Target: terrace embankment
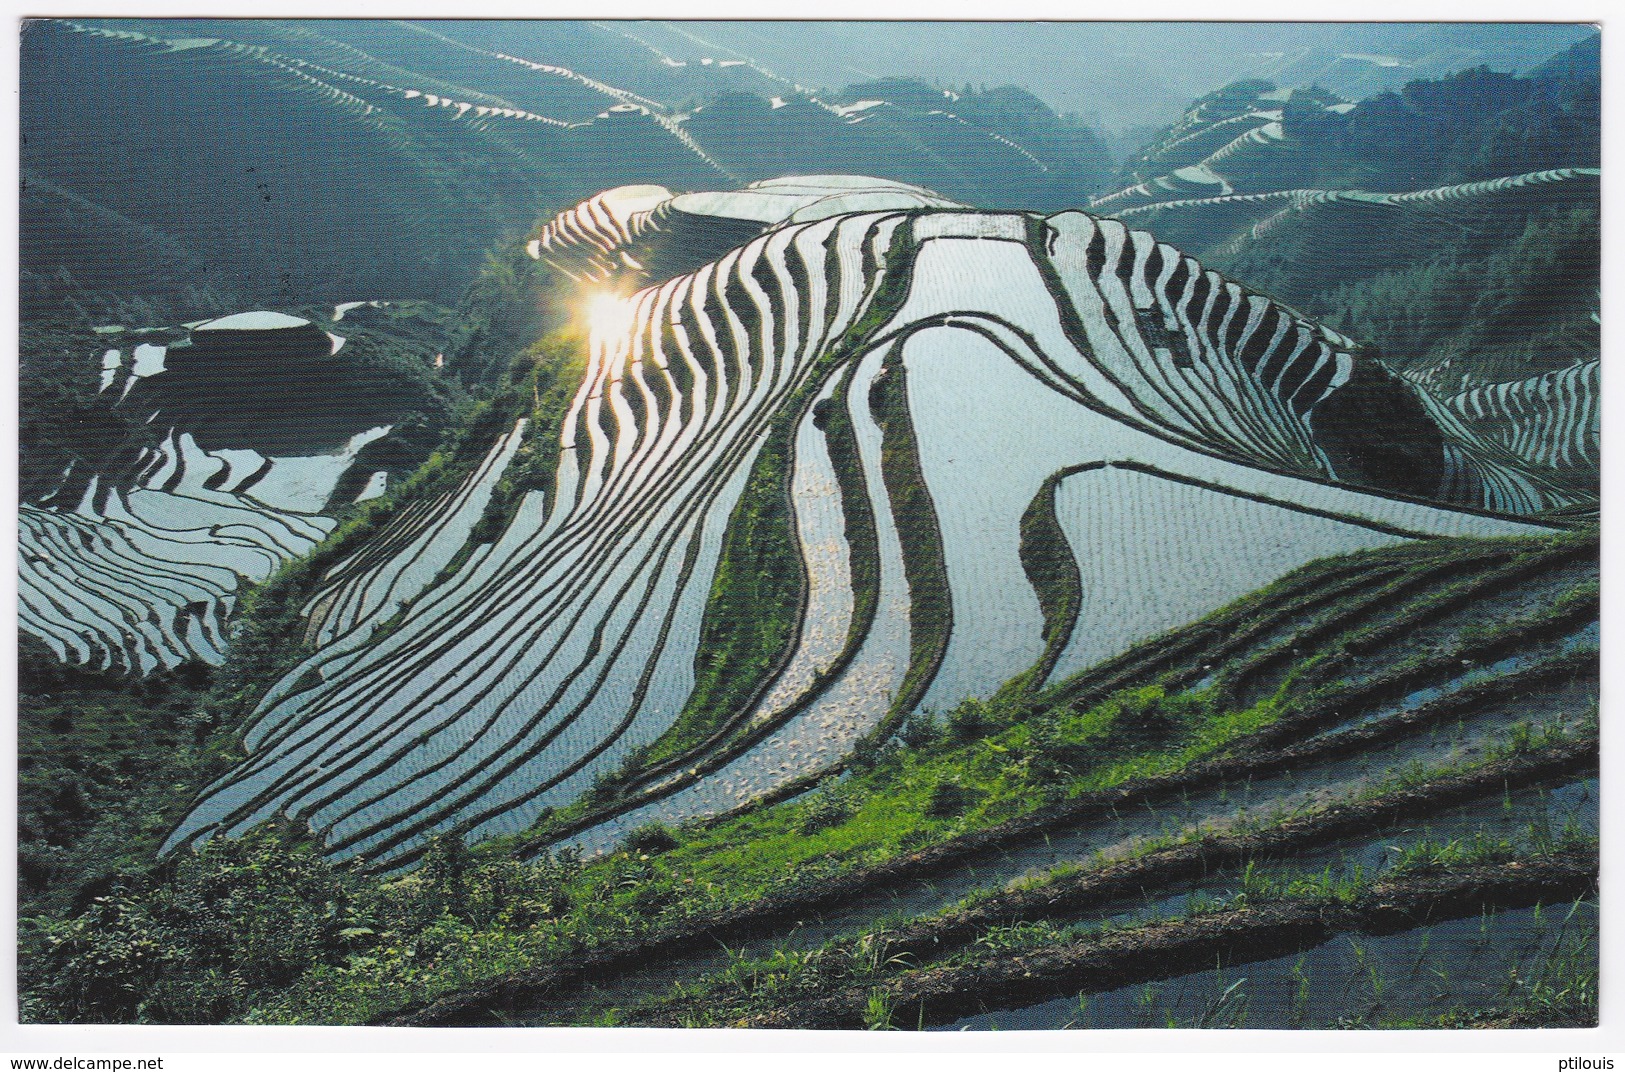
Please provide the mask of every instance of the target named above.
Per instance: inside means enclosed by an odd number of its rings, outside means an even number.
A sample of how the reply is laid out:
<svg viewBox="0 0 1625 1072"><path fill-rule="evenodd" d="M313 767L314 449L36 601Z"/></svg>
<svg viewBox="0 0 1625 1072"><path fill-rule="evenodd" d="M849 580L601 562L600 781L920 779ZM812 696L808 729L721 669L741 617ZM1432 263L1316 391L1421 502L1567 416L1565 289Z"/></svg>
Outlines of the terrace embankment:
<svg viewBox="0 0 1625 1072"><path fill-rule="evenodd" d="M1377 884L1349 903L1323 898L1237 909L1108 934L1067 947L989 959L975 966L928 968L883 991L883 999L899 1012L899 1021L931 1026L991 1007L1009 1007L1080 990L1101 990L1193 971L1218 962L1231 965L1273 958L1315 946L1340 933L1385 934L1492 910L1559 903L1596 893L1596 861L1550 855L1446 873L1423 873ZM810 1028L864 1028L872 992L867 989L820 999L759 1017L750 1026Z"/></svg>

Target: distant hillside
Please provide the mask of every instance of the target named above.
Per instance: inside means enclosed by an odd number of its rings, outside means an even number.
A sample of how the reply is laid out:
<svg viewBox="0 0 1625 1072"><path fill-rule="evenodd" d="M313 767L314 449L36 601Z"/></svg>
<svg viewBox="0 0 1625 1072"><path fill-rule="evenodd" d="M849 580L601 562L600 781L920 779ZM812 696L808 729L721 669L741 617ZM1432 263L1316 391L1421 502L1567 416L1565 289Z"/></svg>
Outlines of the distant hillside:
<svg viewBox="0 0 1625 1072"><path fill-rule="evenodd" d="M1185 118L1136 155L1121 189L1092 206L1195 252L1232 274L1377 346L1387 362L1447 393L1553 371L1597 357L1599 156L1596 39L1592 38L1521 78L1475 67L1439 81L1419 81L1356 103L1318 91L1280 91L1269 83L1239 83L1195 102Z"/></svg>
<svg viewBox="0 0 1625 1072"><path fill-rule="evenodd" d="M23 264L25 313L80 306L91 316L116 315L122 306L151 302L154 319L205 315L247 303L279 306L378 298L416 298L452 302L496 239L522 232L548 199L585 195L608 173L623 181L679 175L716 177L714 168L642 112L610 112L620 101L561 77L544 79L564 99L593 98L594 111L578 126L483 93L452 98L438 79L393 70L336 44L280 29L328 64L227 38L113 36L54 21L29 24L23 52ZM448 47L426 38L436 53Z"/></svg>
<svg viewBox="0 0 1625 1072"><path fill-rule="evenodd" d="M923 79L940 88L1001 85L1013 80L1060 113L1075 113L1114 135L1141 126L1160 126L1175 118L1189 100L1238 79L1265 79L1290 89L1318 85L1351 100L1483 64L1497 71L1525 72L1594 31L1590 26L1558 23L1186 22L949 22L927 23L814 22L666 22L602 24L641 39L676 62L749 60L754 66L814 87L837 87L880 74Z"/></svg>
<svg viewBox="0 0 1625 1072"><path fill-rule="evenodd" d="M395 23L345 21L38 20L24 27L22 61L22 293L25 318L71 316L95 321L192 319L246 306L393 298L452 303L488 250L521 234L537 217L607 187L647 181L698 188L808 172L854 170L937 187L970 204L1046 208L1076 204L1099 190L1108 170L1103 147L1089 130L1014 89L956 97L902 82L856 99L819 96L735 61L687 68L619 33L577 23Z"/></svg>

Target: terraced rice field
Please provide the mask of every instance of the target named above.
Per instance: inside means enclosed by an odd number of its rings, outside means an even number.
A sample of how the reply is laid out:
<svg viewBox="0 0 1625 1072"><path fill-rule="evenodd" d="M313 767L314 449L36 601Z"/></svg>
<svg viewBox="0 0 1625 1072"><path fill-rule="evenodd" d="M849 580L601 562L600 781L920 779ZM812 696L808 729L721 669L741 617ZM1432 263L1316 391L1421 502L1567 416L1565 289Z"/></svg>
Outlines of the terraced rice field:
<svg viewBox="0 0 1625 1072"><path fill-rule="evenodd" d="M1355 455L1340 407L1363 392L1410 390L1364 363L1352 343L1217 275L1148 235L1074 212L1052 217L921 209L822 216L863 184L806 179L776 192L743 192L740 203L778 199L813 218L780 224L711 263L626 296L594 299L588 371L558 433L553 481L514 502L497 538L465 547L501 462L526 436L518 425L454 493L396 519L383 542L337 568L307 610L309 639L326 644L266 694L243 738L252 756L202 794L167 846L243 831L278 814L309 823L333 854L388 869L410 865L436 833L475 839L522 833L560 808L577 808L551 836L602 851L636 825L714 815L809 784L867 739L881 740L912 714L1057 680L1208 612L1314 558L1425 537L1536 534L1549 529L1482 509L1527 511L1563 503L1562 491L1456 435L1419 476L1345 467ZM721 564L731 528L781 510L800 565L790 631L745 668L710 664L699 643L711 610L752 567ZM589 201L549 229L546 242L600 258L623 253L654 190ZM691 693L712 673L744 677L728 709L690 711ZM1396 406L1397 438L1440 436L1415 401ZM1133 601L1124 585L1177 586L1167 601ZM1416 500L1439 486L1458 489L1464 509ZM687 744L663 745L680 721L710 728ZM582 811L580 797L609 783L616 791ZM640 769L651 748L667 758Z"/></svg>
<svg viewBox="0 0 1625 1072"><path fill-rule="evenodd" d="M1259 172L1267 172L1271 154L1288 139L1282 128L1283 100L1260 97L1251 109L1218 120L1205 114L1203 108L1187 115L1185 122L1175 127L1160 145L1149 147L1144 154L1146 165L1168 167L1167 173L1097 198L1090 206L1090 211L1110 215L1169 200L1227 196L1244 191L1237 188L1253 185ZM1320 104L1325 112L1348 111L1348 103ZM1280 90L1266 96L1279 98Z"/></svg>
<svg viewBox="0 0 1625 1072"><path fill-rule="evenodd" d="M1561 168L1399 193L1378 193L1359 190L1292 189L1204 196L1172 196L1146 203L1095 205L1091 211L1105 211L1131 225L1148 228L1170 241L1209 250L1212 257L1230 257L1278 229L1294 226L1313 227L1332 221L1358 220L1366 213L1382 218L1405 218L1421 223L1507 208L1506 202L1549 203L1572 197L1594 196L1601 171L1595 168Z"/></svg>
<svg viewBox="0 0 1625 1072"><path fill-rule="evenodd" d="M1552 469L1576 470L1594 474L1600 465L1600 405L1601 375L1600 362L1594 360L1525 380L1480 387L1451 397L1447 403L1463 420L1532 465Z"/></svg>
<svg viewBox="0 0 1625 1072"><path fill-rule="evenodd" d="M1596 167L1549 167L1470 182L1407 190L1316 187L1297 184L1331 179L1288 178L1322 155L1303 98L1293 98L1299 121L1283 125L1283 93L1277 90L1248 103L1235 100L1202 102L1160 142L1145 149L1133 163L1136 174L1157 176L1094 199L1088 211L1113 217L1221 266L1242 265L1254 273L1269 263L1270 251L1291 248L1309 263L1321 257L1341 258L1345 271L1380 270L1390 241L1411 244L1494 225L1495 221L1595 203L1600 172ZM1327 98L1312 103L1334 129L1356 105Z"/></svg>
<svg viewBox="0 0 1625 1072"><path fill-rule="evenodd" d="M722 42L769 52L783 71L858 70L794 52L840 29L662 23L38 18L21 24L22 233L18 1012L24 1021L976 1031L1020 1029L1594 1027L1600 1018L1600 363L1596 358L1599 43L1586 27L1490 27L1521 75L1467 67L1468 37L1424 27L1403 60L1358 26L1261 53L1280 28L1227 28L1253 73L1298 82L1317 69L1361 102L1250 78L1216 88L1135 153L1120 141L1168 105L1150 52L963 94L879 68L842 92L799 85ZM1148 92L1105 102L1112 131L1052 103L1116 78ZM1025 31L979 51L1061 56ZM161 168L179 132L190 166Z"/></svg>
<svg viewBox="0 0 1625 1072"><path fill-rule="evenodd" d="M745 242L774 224L810 222L844 214L928 207L959 207L952 201L927 189L898 182L858 176L796 176L753 182L738 191L675 194L664 187L644 184L608 190L557 216L526 244L528 254L575 281L601 281L622 275L643 279L661 277L663 262L670 263L678 250L697 263Z"/></svg>
<svg viewBox="0 0 1625 1072"><path fill-rule="evenodd" d="M22 504L19 603L21 628L42 640L66 662L142 674L194 659L215 665L223 661L230 617L240 586L267 578L284 562L310 552L337 524L319 512L368 434L357 435L346 452L329 457L267 459L251 452L204 452L189 435L172 433L143 463L142 476L127 490L93 478L81 502L71 511Z"/></svg>
<svg viewBox="0 0 1625 1072"><path fill-rule="evenodd" d="M203 429L171 424L153 446L124 449L115 444L88 445L108 452L98 472L70 463L57 487L20 506L19 620L22 630L44 642L64 662L139 676L194 660L218 666L225 659L234 608L243 587L265 580L287 562L311 552L335 529L333 495L366 446L389 434L389 425L356 431L329 453L276 455L244 447L200 445ZM176 375L166 361L189 350L140 342L126 363L121 350L108 350L101 359L101 392L109 406L152 409L146 423L178 420L167 405L149 406L143 387ZM291 332L290 349L327 344L308 320L258 311L192 325L194 348L224 336L261 338L266 355L278 353L278 335ZM188 357L191 380L200 379L196 359Z"/></svg>

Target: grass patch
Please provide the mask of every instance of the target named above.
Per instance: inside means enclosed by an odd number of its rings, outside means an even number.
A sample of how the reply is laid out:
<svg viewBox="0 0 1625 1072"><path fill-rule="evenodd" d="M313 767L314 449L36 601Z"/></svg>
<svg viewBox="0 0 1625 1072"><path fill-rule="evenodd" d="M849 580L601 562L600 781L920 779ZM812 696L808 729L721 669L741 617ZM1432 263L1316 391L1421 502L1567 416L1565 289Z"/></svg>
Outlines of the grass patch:
<svg viewBox="0 0 1625 1072"><path fill-rule="evenodd" d="M806 582L789 499L792 436L797 420L778 420L758 454L746 487L731 516L701 627L701 638L695 661L695 686L676 722L656 741L630 758L624 768L627 774L689 752L728 726L758 695L795 640L805 602Z"/></svg>

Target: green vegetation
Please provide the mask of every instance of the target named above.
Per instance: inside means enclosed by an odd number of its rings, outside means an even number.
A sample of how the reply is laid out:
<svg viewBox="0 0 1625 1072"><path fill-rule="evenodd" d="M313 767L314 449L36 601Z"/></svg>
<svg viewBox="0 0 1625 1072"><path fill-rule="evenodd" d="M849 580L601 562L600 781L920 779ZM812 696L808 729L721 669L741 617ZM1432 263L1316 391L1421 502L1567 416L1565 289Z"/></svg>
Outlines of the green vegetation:
<svg viewBox="0 0 1625 1072"><path fill-rule="evenodd" d="M286 838L222 843L151 873L133 865L102 892L87 890L73 910L31 914L26 932L41 966L29 982L30 1014L42 1019L82 1017L357 1022L397 1006L405 995L426 996L569 959L628 938L657 935L692 919L812 885L1134 777L1177 771L1280 717L1284 693L1238 711L1214 706L1212 691L1174 690L1156 684L1120 689L1099 701L1050 701L1014 694L963 704L944 719L916 718L903 739L870 751L848 775L798 799L706 826L640 829L624 851L583 865L569 859L514 862L499 841L470 853L454 841L441 841L420 870L400 878L369 878L329 865ZM330 919L280 921L289 949L259 953L209 944L191 931L210 927L177 909L212 869L230 877L243 861L233 853L291 856L270 870L267 905L333 905ZM1244 875L1242 893L1255 897L1331 890L1312 875L1284 881L1254 870ZM1417 845L1408 865L1498 858L1504 847ZM1559 739L1554 729L1526 724L1513 728L1489 758L1547 747ZM439 883L441 909L408 917L397 905L422 898L425 883ZM163 952L113 954L91 939L105 931L107 942ZM510 926L513 898L532 904L524 927ZM1019 935L998 933L981 944L1007 948ZM772 965L752 965L752 973L771 980ZM1482 548L1463 540L1457 553L1482 554ZM1405 547L1386 553L1402 560L1418 553ZM312 882L333 893L307 899ZM1036 941L1049 933L1040 927L1021 932ZM116 1008L99 1004L108 993L120 995ZM196 965L197 971L174 975L175 964Z"/></svg>
<svg viewBox="0 0 1625 1072"><path fill-rule="evenodd" d="M1393 366L1426 376L1442 391L1460 390L1465 378L1469 385L1521 378L1595 357L1598 344L1596 321L1599 225L1595 207L1554 207L1530 214L1520 232L1490 246L1478 236L1463 237L1414 259L1408 265L1299 298L1305 310L1351 336L1372 341Z"/></svg>
<svg viewBox="0 0 1625 1072"><path fill-rule="evenodd" d="M1233 254L1210 257L1212 265L1368 344L1387 362L1447 394L1478 383L1517 379L1595 357L1600 233L1595 195L1528 201L1505 211L1479 211L1458 219L1442 207L1411 215L1324 211L1308 225L1277 228ZM1597 166L1595 77L1519 78L1478 68L1364 100L1344 117L1315 112L1312 124L1293 119L1309 113L1287 106L1285 124L1293 160L1303 174L1270 177L1274 188L1417 190L1564 167Z"/></svg>
<svg viewBox="0 0 1625 1072"><path fill-rule="evenodd" d="M19 493L22 501L35 501L55 488L70 462L78 472L92 471L99 461L122 450L157 444L165 430L144 424L145 416L110 406L108 397L100 394L99 353L123 345L89 333L86 323L33 323L23 325L19 340L18 418L19 422ZM60 498L83 492L83 478L68 484Z"/></svg>
<svg viewBox="0 0 1625 1072"><path fill-rule="evenodd" d="M496 487L487 508L471 533L464 554L475 545L492 542L501 536L526 493L537 490L552 496L559 459L560 436L572 402L587 371L587 340L572 330L544 335L511 360L507 374L496 395L480 405L464 438L470 458L511 428L513 419L523 414L530 422L526 435ZM461 565L461 557L447 567L448 574Z"/></svg>
<svg viewBox="0 0 1625 1072"><path fill-rule="evenodd" d="M1047 480L1022 517L1019 551L1024 570L1037 595L1045 620L1045 653L1030 675L1031 681L1040 682L1047 678L1071 634L1083 601L1080 570L1055 514L1055 495L1059 479Z"/></svg>
<svg viewBox="0 0 1625 1072"><path fill-rule="evenodd" d="M952 604L941 537L930 492L920 469L918 448L909 414L905 365L901 359L901 342L870 387L869 405L882 429L881 469L899 536L905 549L902 559L909 592L910 657L908 670L899 684L886 720L873 738L878 740L918 703L945 655L952 631Z"/></svg>
<svg viewBox="0 0 1625 1072"><path fill-rule="evenodd" d="M203 703L212 677L208 667L193 664L136 681L64 667L38 642L24 635L20 647L18 865L22 904L61 912L70 908L76 887L122 871L140 871L150 866L150 852L164 833L162 815L153 813L156 803L189 791L211 767L203 747L216 722Z"/></svg>
<svg viewBox="0 0 1625 1072"><path fill-rule="evenodd" d="M309 655L302 612L329 568L370 543L403 509L452 490L519 416L528 416L544 431L556 432L585 368L584 344L568 332L546 336L533 344L485 401L471 401L453 381L433 377L423 351L434 311L415 306L376 311L348 331L345 359L413 384L424 405L402 419L408 427L399 459L376 458L381 468L395 463L416 470L377 499L339 511L340 525L326 541L242 596L236 609L230 664L218 671L198 664L139 680L63 667L39 644L24 636L20 669L20 854L23 914L33 919L66 918L109 891L157 881L168 872L154 863L158 848L195 793L242 757L237 734L266 688ZM38 360L24 364L36 374L24 411L42 423L35 458L59 456L48 422L78 420L77 414L109 413L118 424L98 446L123 448L141 431L95 396L93 339L82 329L32 336ZM557 439L544 434L531 439L514 460L477 535L494 536L524 489L549 486L556 464ZM151 1015L171 1015L163 1003Z"/></svg>
<svg viewBox="0 0 1625 1072"><path fill-rule="evenodd" d="M1294 673L1280 691L1242 708L1221 701L1219 690L1190 688L1181 662L1101 695L1069 685L1037 695L1008 690L994 698L963 703L943 717L915 716L894 740L859 752L843 775L802 796L707 824L639 829L621 853L582 863L569 858L516 862L505 839L466 852L456 840L441 840L419 871L404 877L371 877L328 864L288 835L188 854L155 871L149 862L182 786L194 786L229 753L229 735L182 712L193 694L176 695L176 720L199 744L183 742L162 782L140 781L151 790L72 832L82 849L51 849L50 896L24 902L24 946L37 969L28 982L31 1017L173 1020L185 1000L219 1018L290 1022L361 1022L397 1007L404 998L447 994L486 980L561 964L624 940L660 936L795 887L806 890L1097 791L1183 770L1272 725L1296 704ZM292 904L310 884L332 884L333 925L297 921L274 929L303 936L292 952L197 952L193 917L174 914L206 871L240 866L239 852L290 857L270 870L268 903ZM1457 559L1466 573L1440 571L1413 598L1423 604L1480 570L1506 568L1502 546L1560 569L1571 546L1584 555L1584 533L1527 541L1440 541L1354 555L1340 564L1316 564L1208 620L1271 620L1271 606L1291 607L1306 579L1354 564L1381 589L1384 564L1417 568ZM1484 755L1484 762L1554 746L1576 730L1524 719ZM547 905L514 928L498 908L476 911L454 892L476 888ZM104 956L93 933L126 934L142 949L156 926L156 961ZM423 895L423 883L446 873L444 911L408 916L392 906ZM1420 846L1414 862L1491 858L1483 846ZM1373 786L1370 793L1389 793L1442 773L1419 764ZM1205 622L1141 646L1153 652L1215 629ZM1402 647L1405 637L1372 636L1370 648ZM285 978L254 967L265 958L284 966ZM1261 891L1277 880L1255 870L1248 881ZM180 962L199 969L166 989ZM97 865L72 853L100 853L120 847ZM297 601L273 582L259 596L284 592L283 607ZM1337 630L1321 630L1321 645L1337 645ZM771 965L753 965L754 974L772 979ZM107 725L118 708L90 715ZM1226 635L1245 638L1249 631L1232 623Z"/></svg>
<svg viewBox="0 0 1625 1072"><path fill-rule="evenodd" d="M309 974L341 980L348 973L370 972L404 987L439 966L445 950L478 929L518 933L567 909L563 885L576 866L568 861L523 865L507 861L474 861L458 839L440 839L414 874L386 884L360 880L351 869L333 866L289 832L265 830L240 839L216 840L151 876L133 877L90 899L85 909L67 921L25 920L22 931L27 998L24 1019L100 1022L214 1023L235 1019Z"/></svg>
<svg viewBox="0 0 1625 1072"><path fill-rule="evenodd" d="M247 717L265 688L282 677L311 652L303 639L303 609L319 588L329 568L363 548L411 504L432 500L456 487L518 418L527 417L538 430L528 437L505 472L462 554L448 565L447 573L457 568L476 544L497 538L527 490L550 490L557 464L558 432L586 369L585 339L566 331L540 338L511 360L500 382L485 400L463 399L458 418L433 451L408 479L388 489L384 495L347 510L339 527L309 555L292 561L241 600L230 662L223 673L214 702L238 722Z"/></svg>
<svg viewBox="0 0 1625 1072"><path fill-rule="evenodd" d="M447 368L470 384L494 384L511 375L518 358L547 330L549 314L556 324L564 313L545 297L542 269L516 244L487 253L484 265L464 291L458 310L455 333L446 349Z"/></svg>
<svg viewBox="0 0 1625 1072"><path fill-rule="evenodd" d="M1441 199L1383 208L1346 200L1275 210L1276 201L1252 214L1214 206L1203 212L1142 215L1138 223L1228 275L1344 332L1385 363L1445 396L1479 384L1521 379L1597 357L1599 342L1596 320L1600 238L1596 185L1582 181L1568 187L1538 185L1486 198ZM1599 159L1596 118L1600 97L1593 43L1523 78L1478 67L1368 97L1342 113L1325 110L1331 96L1317 87L1294 89L1282 107L1282 140L1228 157L1215 166L1238 195L1295 190L1414 192L1566 168L1597 167ZM1263 120L1242 118L1271 105L1256 98L1272 84L1239 82L1197 101L1185 122L1170 129L1126 165L1118 182L1125 188L1195 163Z"/></svg>
<svg viewBox="0 0 1625 1072"><path fill-rule="evenodd" d="M791 706L770 723L742 723L750 704L791 651L807 581L791 532L789 489L792 442L797 424L807 412L824 432L832 463L846 488L865 486L848 407L852 359L867 348L907 294L913 261L899 254L909 229L896 229L889 262L902 269L881 274L866 311L803 377L771 425L725 538L723 562L709 596L695 668L696 688L673 726L661 738L633 752L617 771L600 778L585 797L543 816L528 834L511 840L516 851L552 842L610 815L612 806L631 800L650 779L667 773L686 783L729 759L796 713ZM928 531L923 543L936 568L906 556L915 636L918 643L908 682L879 726L854 750L857 757L870 755L890 736L908 710L909 687L927 679L946 644L948 599L940 565L940 542L919 475L907 422L906 399L887 397L879 381L868 400L887 427L883 441L883 475L889 494L895 484ZM874 521L865 496L843 494L841 503L849 548L855 621L836 669L855 648L873 617L880 587ZM682 395L693 388L684 362L675 362L671 370ZM843 376L829 399L814 402L830 376ZM758 332L747 305L743 309L749 332Z"/></svg>
<svg viewBox="0 0 1625 1072"><path fill-rule="evenodd" d="M1113 699L1086 712L1059 711L1031 718L1031 709L1008 701L969 701L962 709L985 721L989 734L964 740L948 735L917 748L893 744L877 750L867 766L798 800L748 813L708 828L685 828L681 844L661 857L650 879L682 874L730 890L730 900L748 901L810 876L849 869L1029 811L1051 799L1121 782L1136 774L1173 768L1268 719L1268 709L1215 717L1202 710L1199 700L1166 701L1157 688ZM1109 743L1114 726L1139 726L1152 710L1168 712L1168 744L1142 754L1134 743ZM1062 777L1042 755L1046 744L1093 743L1098 759Z"/></svg>
<svg viewBox="0 0 1625 1072"><path fill-rule="evenodd" d="M582 866L563 887L558 903L570 907L519 932L465 921L422 937L407 929L373 926L362 945L368 951L388 939L397 959L380 958L374 951L345 961L331 945L307 965L310 974L278 998L274 1018L352 1023L400 1001L401 994L443 991L489 975L555 960L575 949L641 933L865 864L1038 806L1054 795L1118 783L1137 773L1174 768L1268 717L1264 710L1225 717L1208 717L1194 701L1168 706L1158 690L1150 688L1082 713L1065 712L1030 725L1020 720L992 736L967 743L945 739L923 749L883 748L870 769L801 800L761 810L709 829L644 828L623 853ZM1035 734L1047 742L1104 742L1114 725L1137 727L1167 711L1173 741L1150 754L1134 754L1132 746L1100 748L1104 761L1058 782L1040 762ZM59 994L66 976L89 980L97 974L92 947L68 944L57 961L58 982L46 984L39 1009L71 1018L89 1008ZM524 865L484 848L471 856L471 874L498 870L526 888L559 871L552 861ZM232 981L226 994L207 993L208 1016L234 1018L269 993ZM422 870L402 879L369 880L349 875L348 897L398 898L422 880ZM139 994L113 1018L129 1013L169 1022L191 1016L129 984ZM207 869L239 849L206 847L180 866ZM170 876L153 884L145 895L164 903L186 901ZM982 704L980 715L996 726L1017 720L1022 709ZM401 952L429 940L451 943L431 958ZM115 919L138 919L160 910L143 903L119 909ZM302 868L343 875L306 851ZM82 912L58 927L102 928ZM256 851L275 854L275 842L263 841Z"/></svg>
<svg viewBox="0 0 1625 1072"><path fill-rule="evenodd" d="M1542 1028L1590 1028L1598 1025L1600 1004L1597 945L1599 936L1596 926L1570 925L1582 901L1567 906L1553 905L1549 911L1564 914L1557 938L1543 955L1511 970L1490 1005L1478 1001L1437 1014L1394 1014L1350 1017L1337 1025L1342 1027L1379 1029Z"/></svg>
<svg viewBox="0 0 1625 1072"><path fill-rule="evenodd" d="M1467 580L1527 559L1549 573L1584 561L1590 533L1520 541L1442 541L1397 547L1314 565L1192 627L1143 644L1124 664L1144 668L1104 692L1067 684L1038 694L1016 690L911 719L894 739L860 750L846 772L803 796L707 824L641 828L622 851L587 862L547 856L526 864L513 859L514 839L492 841L470 852L450 838L437 844L419 870L405 876L366 876L326 864L295 836L265 837L242 849L208 847L154 869L149 860L175 806L231 753L228 719L189 722L190 693L175 698L175 719L183 731L162 780L90 823L74 827L72 803L61 809L82 850L49 850L48 895L25 901L30 1016L54 1018L245 1019L267 1022L359 1022L385 1014L401 1004L571 962L624 941L652 940L773 897L795 898L840 876L855 875L1101 790L1183 770L1226 752L1305 702L1300 689L1346 687L1310 684L1322 676L1290 672L1278 690L1243 707L1195 678L1224 677L1200 666L1226 649L1209 642L1160 667L1148 654L1179 650L1192 637L1252 638L1226 657L1244 662L1286 625L1308 628L1341 605L1363 606L1354 585L1317 614L1287 615L1340 570L1384 584L1385 570L1428 570L1430 579L1410 599L1480 644L1500 643L1471 616L1450 619L1448 595ZM269 870L268 904L290 904L319 886L336 922L284 920L289 950L263 953L214 946L191 931L215 926L178 911L211 868L238 875L237 852L287 857ZM269 660L275 653L272 626L299 603L295 569L263 589L248 620ZM1526 718L1484 752L1485 761L1538 751L1572 739L1573 728ZM251 680L227 674L198 709L224 712L251 698ZM1414 863L1492 858L1481 846L1417 847ZM563 392L570 372L543 383L533 366L502 397ZM393 906L424 896L421 884L443 873L439 909L412 916ZM1299 667L1341 644L1345 631L1318 628L1316 643L1296 653ZM1419 764L1371 790L1395 792L1447 769ZM110 941L163 952L110 955L91 938L106 929ZM1376 629L1364 659L1404 643ZM503 913L514 898L535 904L522 927ZM1244 893L1268 893L1276 879L1255 870ZM1594 594L1583 577L1561 608ZM1018 934L993 934L982 944L1009 947ZM1336 891L1307 874L1300 890ZM439 454L438 467L452 467L456 446ZM541 348L562 360L568 350L558 341ZM88 715L110 725L118 706ZM83 858L117 844L104 862ZM173 736L149 740L154 750L170 747ZM753 964L751 971L769 979L777 969ZM432 465L417 480L440 480ZM1145 851L1175 842L1150 838Z"/></svg>
<svg viewBox="0 0 1625 1072"><path fill-rule="evenodd" d="M729 520L722 553L707 601L695 669L695 688L673 727L625 765L629 773L693 752L700 745L728 732L770 681L772 673L787 657L795 641L806 597L806 582L795 536L790 493L791 444L798 421L791 415L774 423L757 456L747 484Z"/></svg>
<svg viewBox="0 0 1625 1072"><path fill-rule="evenodd" d="M309 30L263 23L261 48L234 48L231 39L250 27L219 24L194 36L227 38L216 45L176 50L78 33L50 21L34 21L24 36L24 128L57 135L27 137L23 303L30 313L76 307L100 324L131 311L150 324L287 301L337 302L370 298L452 300L479 264L481 251L524 228L540 202L572 193L511 143L462 124L424 121L422 104L410 109L371 88L376 84L289 63L314 43ZM345 57L345 46L331 40L307 55L364 76L416 77ZM84 167L71 146L92 145L103 159L123 161L119 173ZM181 130L189 131L190 166L163 168ZM168 102L161 118L137 102L137 97ZM175 32L161 23L148 31L159 37Z"/></svg>

